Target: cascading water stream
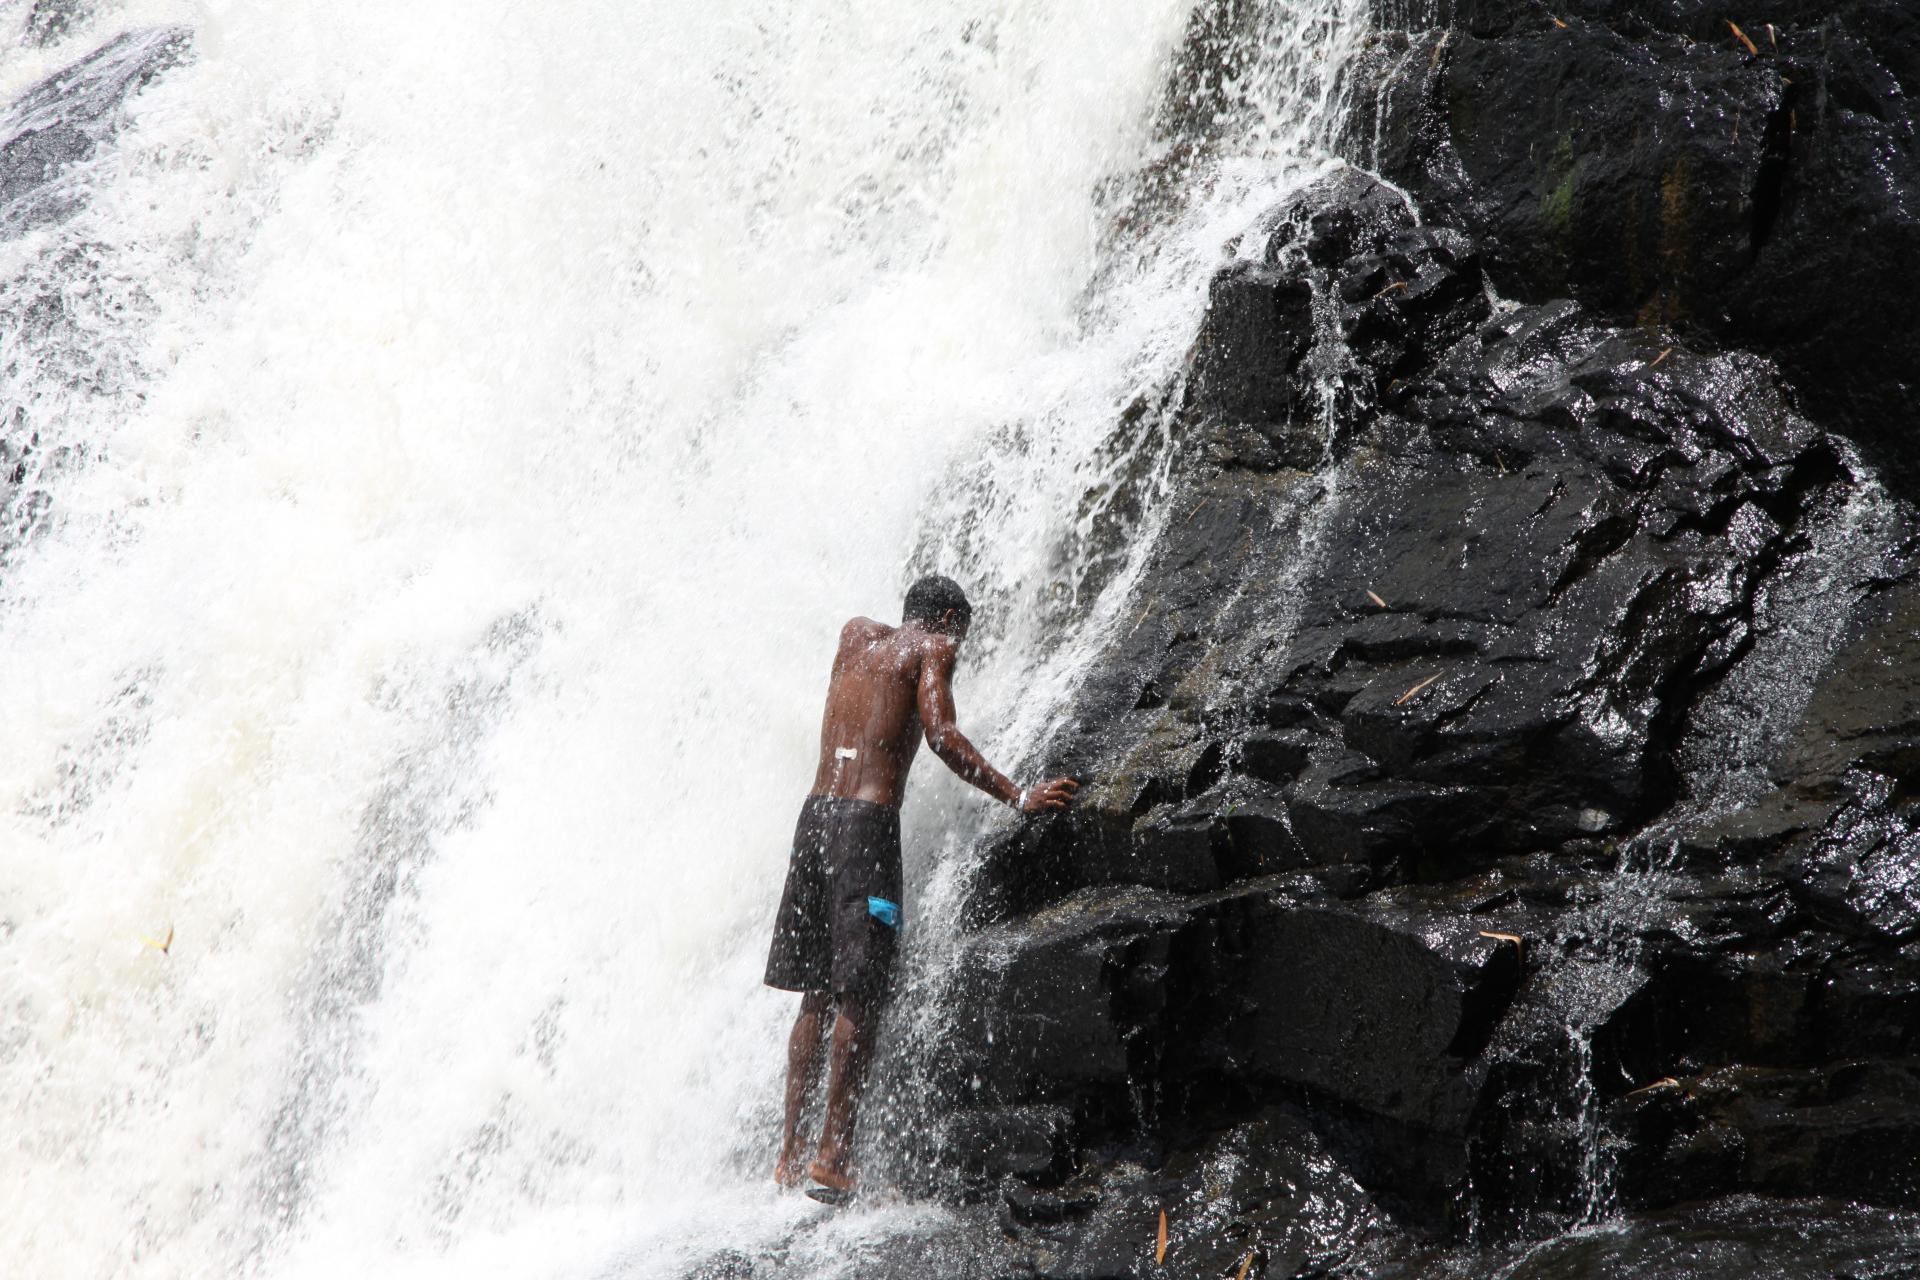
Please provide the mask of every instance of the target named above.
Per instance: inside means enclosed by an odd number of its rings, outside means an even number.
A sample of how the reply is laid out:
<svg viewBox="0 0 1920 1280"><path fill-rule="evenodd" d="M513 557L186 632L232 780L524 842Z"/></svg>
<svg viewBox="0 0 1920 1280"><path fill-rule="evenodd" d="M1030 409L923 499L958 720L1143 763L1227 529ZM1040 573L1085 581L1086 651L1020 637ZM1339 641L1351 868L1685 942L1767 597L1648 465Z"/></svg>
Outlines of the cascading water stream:
<svg viewBox="0 0 1920 1280"><path fill-rule="evenodd" d="M984 622L961 685L963 720L1010 763L1040 744L1126 584L1125 567L1087 579L1087 530L1128 474L1164 473L1164 431L1114 437L1125 409L1174 385L1219 253L1316 162L1365 6L1320 0L1270 11L1231 35L1224 77L1168 81L1191 14L1177 3L1118 20L1102 5L652 7L129 4L104 10L4 68L14 92L128 29L182 23L196 52L139 93L120 136L67 174L75 209L0 244L0 274L54 322L12 332L2 391L37 439L25 491L33 535L12 550L0 586L0 1008L0 1097L18 1127L0 1162L9 1213L0 1252L31 1275L671 1274L714 1245L776 1241L812 1212L766 1183L787 1000L757 985L834 632L849 613L892 615L904 577L935 565L968 580ZM924 778L907 816L923 973L951 935L959 851L984 812L951 781ZM792 1265L830 1270L848 1240L931 1209L886 1207L843 1218Z"/></svg>

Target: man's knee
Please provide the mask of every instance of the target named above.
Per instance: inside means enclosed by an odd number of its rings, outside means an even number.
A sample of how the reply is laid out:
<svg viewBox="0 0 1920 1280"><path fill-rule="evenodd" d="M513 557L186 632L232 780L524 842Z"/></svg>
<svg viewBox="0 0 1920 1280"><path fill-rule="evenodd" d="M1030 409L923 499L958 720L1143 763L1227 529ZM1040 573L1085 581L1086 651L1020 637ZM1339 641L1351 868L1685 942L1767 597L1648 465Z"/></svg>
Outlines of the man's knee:
<svg viewBox="0 0 1920 1280"><path fill-rule="evenodd" d="M800 1012L803 1017L819 1017L828 1014L834 1002L832 995L826 991L808 991L803 993Z"/></svg>
<svg viewBox="0 0 1920 1280"><path fill-rule="evenodd" d="M845 1020L856 1036L864 1037L868 1031L873 1009L872 1001L863 994L848 993L835 996L835 1005L839 1019Z"/></svg>

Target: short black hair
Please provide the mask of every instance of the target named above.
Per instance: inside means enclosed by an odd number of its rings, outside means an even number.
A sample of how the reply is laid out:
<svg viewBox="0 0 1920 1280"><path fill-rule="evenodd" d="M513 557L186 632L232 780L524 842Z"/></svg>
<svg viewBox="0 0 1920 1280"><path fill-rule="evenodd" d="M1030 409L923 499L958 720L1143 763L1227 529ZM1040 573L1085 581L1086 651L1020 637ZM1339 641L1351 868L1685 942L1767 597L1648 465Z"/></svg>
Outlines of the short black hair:
<svg viewBox="0 0 1920 1280"><path fill-rule="evenodd" d="M938 628L942 619L949 611L957 611L957 625L963 628L971 621L972 607L958 584L943 575L929 575L921 578L911 586L906 594L903 610L903 621L909 623L916 622Z"/></svg>

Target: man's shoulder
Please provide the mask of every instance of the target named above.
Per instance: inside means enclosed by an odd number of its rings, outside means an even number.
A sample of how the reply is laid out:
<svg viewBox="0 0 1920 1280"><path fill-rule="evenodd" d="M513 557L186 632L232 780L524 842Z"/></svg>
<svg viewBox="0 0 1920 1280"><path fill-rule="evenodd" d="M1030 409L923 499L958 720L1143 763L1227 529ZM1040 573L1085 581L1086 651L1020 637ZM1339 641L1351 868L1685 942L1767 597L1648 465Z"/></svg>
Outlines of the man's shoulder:
<svg viewBox="0 0 1920 1280"><path fill-rule="evenodd" d="M918 651L923 659L932 659L943 664L950 662L956 656L958 645L954 638L935 631L930 631L922 634L918 642Z"/></svg>
<svg viewBox="0 0 1920 1280"><path fill-rule="evenodd" d="M876 637L888 635L896 629L887 624L862 616L856 616L846 621L841 630L842 637Z"/></svg>

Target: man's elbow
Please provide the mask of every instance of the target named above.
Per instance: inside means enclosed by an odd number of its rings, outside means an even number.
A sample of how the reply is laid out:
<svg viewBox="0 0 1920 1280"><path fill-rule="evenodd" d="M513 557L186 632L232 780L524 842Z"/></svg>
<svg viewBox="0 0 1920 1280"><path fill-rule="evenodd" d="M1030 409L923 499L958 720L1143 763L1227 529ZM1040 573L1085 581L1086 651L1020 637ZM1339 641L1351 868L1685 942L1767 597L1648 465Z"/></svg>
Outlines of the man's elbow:
<svg viewBox="0 0 1920 1280"><path fill-rule="evenodd" d="M926 736L927 744L936 756L951 766L957 767L956 762L964 757L965 738L954 725L947 725L928 729Z"/></svg>

